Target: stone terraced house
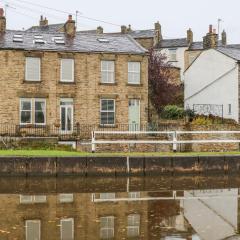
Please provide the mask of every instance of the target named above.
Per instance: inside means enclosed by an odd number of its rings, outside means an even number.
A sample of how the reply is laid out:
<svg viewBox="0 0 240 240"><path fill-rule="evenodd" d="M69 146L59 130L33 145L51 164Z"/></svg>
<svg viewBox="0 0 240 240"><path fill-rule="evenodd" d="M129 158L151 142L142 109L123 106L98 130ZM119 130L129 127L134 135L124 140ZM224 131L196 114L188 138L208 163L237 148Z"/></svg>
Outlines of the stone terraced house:
<svg viewBox="0 0 240 240"><path fill-rule="evenodd" d="M0 91L0 123L31 127L36 126L41 127L55 125L65 132L71 132L75 124L91 124L101 127L117 127L121 124L128 124L136 126L147 123L148 109L148 61L147 50L135 41L131 36L123 34L118 35L104 34L97 32L76 32L75 22L70 15L67 23L48 26L46 19L40 19L40 27L34 27L25 31L6 30L6 21L3 10L0 9Z"/></svg>

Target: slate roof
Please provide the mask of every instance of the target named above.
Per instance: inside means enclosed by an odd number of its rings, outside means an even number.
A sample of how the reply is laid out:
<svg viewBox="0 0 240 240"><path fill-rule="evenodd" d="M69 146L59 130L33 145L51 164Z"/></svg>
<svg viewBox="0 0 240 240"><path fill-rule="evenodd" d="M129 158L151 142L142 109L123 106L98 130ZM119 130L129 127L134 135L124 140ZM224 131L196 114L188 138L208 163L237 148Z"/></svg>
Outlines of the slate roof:
<svg viewBox="0 0 240 240"><path fill-rule="evenodd" d="M203 42L202 41L200 42L194 42L190 45L189 50L203 50Z"/></svg>
<svg viewBox="0 0 240 240"><path fill-rule="evenodd" d="M145 30L137 30L129 32L129 36L130 35L134 38L153 38L155 35L155 30L153 29L149 29Z"/></svg>
<svg viewBox="0 0 240 240"><path fill-rule="evenodd" d="M232 58L238 61L240 61L240 49L236 48L228 47L228 46L226 47L218 47L216 50L226 55L227 56Z"/></svg>
<svg viewBox="0 0 240 240"><path fill-rule="evenodd" d="M82 33L78 32L74 38L70 39L66 37L64 33L50 33L40 32L46 44L34 43L34 36L39 35L39 32L23 31L7 30L5 34L0 35L0 49L10 49L33 50L57 51L76 52L95 52L118 53L141 54L147 53L147 50L138 44L133 38L128 35L119 35L101 34L101 36L96 34L92 34ZM23 34L23 43L13 42L13 36L16 34ZM61 36L65 40L65 44L56 44L52 39L57 36ZM101 42L97 39L102 38L109 40L109 42Z"/></svg>
<svg viewBox="0 0 240 240"><path fill-rule="evenodd" d="M43 32L41 33L48 32L52 33L56 32L60 32L59 31L64 25L64 23L59 23L61 24L52 24L45 26L33 26L25 31L30 32Z"/></svg>
<svg viewBox="0 0 240 240"><path fill-rule="evenodd" d="M155 47L158 48L165 48L180 47L188 47L188 45L187 38L178 38L176 39L164 39Z"/></svg>

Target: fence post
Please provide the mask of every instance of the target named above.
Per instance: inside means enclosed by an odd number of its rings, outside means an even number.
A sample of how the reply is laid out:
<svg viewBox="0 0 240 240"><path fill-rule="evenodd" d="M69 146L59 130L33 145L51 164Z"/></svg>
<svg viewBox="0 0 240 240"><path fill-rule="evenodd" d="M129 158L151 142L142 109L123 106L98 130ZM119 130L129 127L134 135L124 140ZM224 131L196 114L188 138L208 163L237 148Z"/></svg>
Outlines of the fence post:
<svg viewBox="0 0 240 240"><path fill-rule="evenodd" d="M95 133L96 132L92 131L92 153L95 153L96 149L95 140Z"/></svg>
<svg viewBox="0 0 240 240"><path fill-rule="evenodd" d="M175 130L173 133L173 152L177 152L177 133Z"/></svg>

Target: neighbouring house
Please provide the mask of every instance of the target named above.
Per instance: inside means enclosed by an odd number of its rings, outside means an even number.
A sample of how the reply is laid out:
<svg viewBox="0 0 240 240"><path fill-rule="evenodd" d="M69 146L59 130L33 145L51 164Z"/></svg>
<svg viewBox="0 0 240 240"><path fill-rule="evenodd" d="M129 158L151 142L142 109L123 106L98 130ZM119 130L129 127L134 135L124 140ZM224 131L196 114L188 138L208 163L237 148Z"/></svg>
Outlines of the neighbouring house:
<svg viewBox="0 0 240 240"><path fill-rule="evenodd" d="M30 128L36 126L40 128L53 125L59 127L64 132L72 132L74 124L91 124L101 127L117 127L121 124L139 125L147 123L148 111L148 59L147 50L138 44L131 36L123 34L118 35L76 32L75 22L70 15L66 23L62 25L49 26L46 19L41 18L39 27L34 27L25 31L6 30L6 20L3 9L0 9L0 57L1 61L0 68L0 102L0 122L5 124L18 125Z"/></svg>
<svg viewBox="0 0 240 240"><path fill-rule="evenodd" d="M240 118L239 105L240 94L239 96L240 70L240 49L229 46L221 47L217 47L217 35L213 32L209 32L205 41L204 46L206 50L202 51L200 54L185 71L184 85L185 89L185 94L184 99L186 108L194 109L199 114L209 115L210 114L229 119L233 119L239 123Z"/></svg>

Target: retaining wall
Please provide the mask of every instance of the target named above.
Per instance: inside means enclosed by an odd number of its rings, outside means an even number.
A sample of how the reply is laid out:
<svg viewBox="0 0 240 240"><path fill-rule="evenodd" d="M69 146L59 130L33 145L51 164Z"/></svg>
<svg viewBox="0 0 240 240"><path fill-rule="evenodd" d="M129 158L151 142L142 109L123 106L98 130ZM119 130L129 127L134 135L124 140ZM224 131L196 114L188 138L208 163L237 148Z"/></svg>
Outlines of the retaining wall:
<svg viewBox="0 0 240 240"><path fill-rule="evenodd" d="M218 174L240 174L240 156L203 156L183 157L185 156L161 157L64 157L60 158L54 157L46 158L48 157L32 157L28 158L22 157L0 157L0 176L50 176L67 175L90 176L140 176L147 175L145 176L164 175L182 175L191 174L196 175L217 173Z"/></svg>

